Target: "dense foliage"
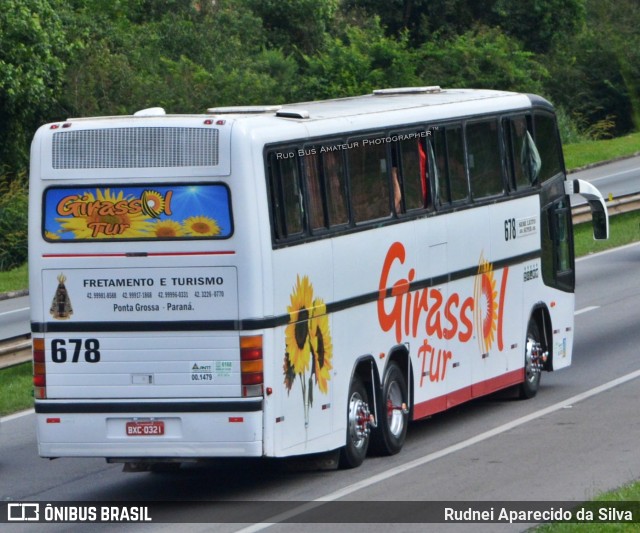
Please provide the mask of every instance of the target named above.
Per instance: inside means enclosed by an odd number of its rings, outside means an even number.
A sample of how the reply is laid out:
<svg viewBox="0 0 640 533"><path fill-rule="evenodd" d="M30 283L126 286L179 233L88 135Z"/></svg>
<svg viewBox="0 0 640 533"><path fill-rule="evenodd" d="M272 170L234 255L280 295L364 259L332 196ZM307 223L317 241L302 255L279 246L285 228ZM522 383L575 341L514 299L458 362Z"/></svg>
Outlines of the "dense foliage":
<svg viewBox="0 0 640 533"><path fill-rule="evenodd" d="M0 249L0 271L7 271L24 264L27 260L28 250L27 219L28 205L27 182L25 175L21 174L10 181L6 180L0 183L0 234L2 238Z"/></svg>
<svg viewBox="0 0 640 533"><path fill-rule="evenodd" d="M636 130L640 124L640 5L632 0L572 0L272 0L4 0L0 16L0 177L0 181L11 182L27 169L30 138L40 124L72 117L131 113L142 108L160 106L174 113L200 112L211 106L278 103L369 93L373 88L414 85L459 86L513 90L543 94L559 108L564 138L612 136Z"/></svg>
<svg viewBox="0 0 640 533"><path fill-rule="evenodd" d="M170 112L192 112L219 105L271 103L360 94L382 86L425 85L488 87L541 93L562 108L576 128L593 136L624 133L638 127L640 120L640 9L636 0L618 0L614 9L610 0L387 0L163 0L4 0L0 21L0 163L11 173L26 169L29 140L40 123L68 117L128 113L144 107L163 106Z"/></svg>

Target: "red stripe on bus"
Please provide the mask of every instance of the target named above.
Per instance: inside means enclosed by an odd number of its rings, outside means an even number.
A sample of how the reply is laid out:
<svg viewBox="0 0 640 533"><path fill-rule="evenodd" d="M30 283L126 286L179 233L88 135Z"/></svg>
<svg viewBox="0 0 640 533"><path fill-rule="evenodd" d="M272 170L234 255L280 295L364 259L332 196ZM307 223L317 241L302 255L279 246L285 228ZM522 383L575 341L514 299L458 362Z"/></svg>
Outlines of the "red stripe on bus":
<svg viewBox="0 0 640 533"><path fill-rule="evenodd" d="M188 256L211 255L234 255L236 251L212 251L208 252L152 252L139 254L135 253L114 253L76 254L43 254L42 258L72 258L95 257L126 257L130 256L145 257L170 256Z"/></svg>
<svg viewBox="0 0 640 533"><path fill-rule="evenodd" d="M524 367L493 378L459 389L448 394L431 399L414 405L413 414L413 419L416 420L444 411L454 406L465 402L471 399L480 397L505 388L522 383L524 379Z"/></svg>

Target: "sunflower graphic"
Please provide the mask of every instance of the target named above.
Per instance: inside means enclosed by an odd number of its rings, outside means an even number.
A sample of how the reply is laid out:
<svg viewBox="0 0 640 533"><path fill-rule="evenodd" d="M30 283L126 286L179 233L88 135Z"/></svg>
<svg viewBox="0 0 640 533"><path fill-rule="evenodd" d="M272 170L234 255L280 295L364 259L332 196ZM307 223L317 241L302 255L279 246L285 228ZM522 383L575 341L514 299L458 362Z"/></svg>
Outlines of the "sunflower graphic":
<svg viewBox="0 0 640 533"><path fill-rule="evenodd" d="M180 223L170 219L162 220L155 222L151 225L149 230L152 235L157 238L165 238L178 237L184 235L184 228Z"/></svg>
<svg viewBox="0 0 640 533"><path fill-rule="evenodd" d="M322 393L327 395L330 378L330 372L333 367L331 362L333 349L326 306L322 298L314 298L313 287L307 276L298 276L290 297L291 305L288 306L289 322L285 330L285 353L283 367L284 383L288 393L292 390L294 382L298 376L301 385L305 420L305 428L309 424L309 409L313 404L313 393L314 383Z"/></svg>
<svg viewBox="0 0 640 533"><path fill-rule="evenodd" d="M313 299L313 288L309 281L308 276L303 276L302 281L298 275L296 285L291 295L291 304L288 309L290 320L285 332L286 351L292 367L295 374L300 374L309 369L311 346L309 340L309 321Z"/></svg>
<svg viewBox="0 0 640 533"><path fill-rule="evenodd" d="M478 339L479 346L482 353L488 353L493 344L497 327L497 301L498 299L495 279L493 275L493 265L484 259L481 254L479 264L478 273L475 278L474 287L474 293L476 304L474 310L474 319L476 330L479 332Z"/></svg>
<svg viewBox="0 0 640 533"><path fill-rule="evenodd" d="M165 211L165 201L163 195L156 191L150 190L144 190L141 195L142 207L143 212L150 218L157 218Z"/></svg>
<svg viewBox="0 0 640 533"><path fill-rule="evenodd" d="M61 232L72 232L76 239L124 238L143 237L150 228L148 216L141 212L124 212L115 209L86 209L87 215L79 215L69 218L57 218L56 221L60 223ZM110 189L101 190L96 188L96 193L88 192L83 195L81 201L87 204L93 204L97 202L101 204L114 206L119 202L128 202L132 200L132 196L125 197L123 191L114 194ZM110 234L105 233L105 228L114 228Z"/></svg>
<svg viewBox="0 0 640 533"><path fill-rule="evenodd" d="M194 237L215 236L221 233L221 229L216 220L205 216L194 216L189 218L188 218L183 221L184 233L186 235Z"/></svg>
<svg viewBox="0 0 640 533"><path fill-rule="evenodd" d="M313 356L315 381L322 393L326 394L328 391L328 382L330 379L330 370L332 369L331 358L333 348L329 328L328 316L326 313L326 306L321 299L315 299L310 323L311 345L311 352Z"/></svg>

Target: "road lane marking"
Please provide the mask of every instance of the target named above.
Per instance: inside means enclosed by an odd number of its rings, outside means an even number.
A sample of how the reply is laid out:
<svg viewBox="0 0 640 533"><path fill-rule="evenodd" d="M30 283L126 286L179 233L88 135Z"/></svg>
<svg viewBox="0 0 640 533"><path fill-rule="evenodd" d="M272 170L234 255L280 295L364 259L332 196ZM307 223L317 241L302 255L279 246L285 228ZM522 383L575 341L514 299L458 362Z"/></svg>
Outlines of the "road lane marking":
<svg viewBox="0 0 640 533"><path fill-rule="evenodd" d="M24 307L26 308L22 308L8 311L3 311L0 315L7 315L12 314L25 312L30 310L30 307Z"/></svg>
<svg viewBox="0 0 640 533"><path fill-rule="evenodd" d="M23 411L22 411L0 418L0 423L3 423L29 415L35 413L35 409L31 409Z"/></svg>
<svg viewBox="0 0 640 533"><path fill-rule="evenodd" d="M630 373L557 403L548 407L517 419L438 451L429 454L423 457L389 469L364 480L360 481L294 508L287 512L276 515L267 519L263 522L239 530L235 533L252 533L266 529L322 505L326 502L334 501L381 482L405 472L424 465L452 454L506 432L557 411L568 408L580 402L607 391L634 379L640 378L640 369Z"/></svg>
<svg viewBox="0 0 640 533"><path fill-rule="evenodd" d="M600 181L619 176L630 173L632 173L640 171L640 167L636 167L638 168L633 168L617 172L603 176L599 176L590 180L590 183Z"/></svg>
<svg viewBox="0 0 640 533"><path fill-rule="evenodd" d="M580 309L574 312L574 316L577 316L584 313L598 309L599 309L600 306L591 306Z"/></svg>
<svg viewBox="0 0 640 533"><path fill-rule="evenodd" d="M602 256L603 255L612 254L617 252L626 250L628 248L639 246L640 242L633 242L628 244L594 253L591 253L587 255L576 258L575 261L577 263Z"/></svg>

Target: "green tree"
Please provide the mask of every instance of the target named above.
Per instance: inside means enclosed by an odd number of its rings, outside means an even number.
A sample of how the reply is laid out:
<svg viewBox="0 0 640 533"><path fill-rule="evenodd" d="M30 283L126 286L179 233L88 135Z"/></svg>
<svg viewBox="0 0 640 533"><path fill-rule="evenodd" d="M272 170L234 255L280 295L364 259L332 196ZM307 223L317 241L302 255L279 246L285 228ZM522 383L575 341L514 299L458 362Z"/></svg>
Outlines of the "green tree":
<svg viewBox="0 0 640 533"><path fill-rule="evenodd" d="M0 175L0 234L3 238L0 242L0 271L7 271L26 263L28 249L27 244L28 240L27 229L28 198L26 173L20 172L14 176L12 180L4 179Z"/></svg>
<svg viewBox="0 0 640 533"><path fill-rule="evenodd" d="M162 106L169 112L189 113L202 111L211 106L281 102L292 95L297 85L296 62L279 50L267 48L266 32L262 28L260 19L240 0L219 0L214 3L183 3L178 13L168 9L144 20L136 15L132 21L130 11L115 10L113 5L96 15L86 17L88 7L97 0L75 0L77 12L84 21L85 30L76 31L80 44L68 69L65 93L67 107L77 115L123 114L145 107ZM145 4L144 0L128 0L129 4ZM94 29L96 18L100 27Z"/></svg>
<svg viewBox="0 0 640 533"><path fill-rule="evenodd" d="M550 74L546 87L554 102L565 110L566 114L572 118L581 132L590 137L599 137L622 134L640 128L640 36L637 30L640 25L640 8L634 0L616 0L615 5L610 1L588 0L587 5L586 24L580 33L559 44L554 53L546 55Z"/></svg>
<svg viewBox="0 0 640 533"><path fill-rule="evenodd" d="M266 32L269 46L282 49L287 53L298 51L305 54L312 54L323 44L325 33L329 32L339 6L339 0L242 0L262 21L262 26Z"/></svg>
<svg viewBox="0 0 640 533"><path fill-rule="evenodd" d="M618 123L622 130L640 129L640 34L638 30L640 26L640 4L635 0L599 1L589 0L588 4L590 25L599 44L609 52L609 58L617 71L620 84L610 83L611 87L618 95ZM600 80L603 85L608 80ZM626 117L622 115L627 111Z"/></svg>
<svg viewBox="0 0 640 533"><path fill-rule="evenodd" d="M499 24L506 34L521 41L525 49L531 51L543 54L548 52L560 41L566 40L582 29L585 19L585 0L520 0L516 2L509 0L495 0L494 12L497 16L495 23Z"/></svg>
<svg viewBox="0 0 640 533"><path fill-rule="evenodd" d="M409 40L413 46L418 46L426 41L437 39L449 39L468 31L477 24L491 25L493 17L493 6L496 0L388 0L384 2L377 0L345 0L344 10L355 12L361 11L370 17L379 16L381 25L389 36L398 36L404 32L409 32Z"/></svg>
<svg viewBox="0 0 640 533"><path fill-rule="evenodd" d="M422 46L420 52L422 60L418 74L430 85L439 85L449 87L467 87L486 88L538 93L543 93L543 84L549 75L546 68L539 63L535 55L524 50L518 41L503 34L498 28L479 27L444 42L429 42Z"/></svg>
<svg viewBox="0 0 640 533"><path fill-rule="evenodd" d="M65 58L68 52L68 45L60 19L55 11L59 6L58 0L3 0L0 16L0 161L13 173L26 167L30 141L36 128L54 109L64 76Z"/></svg>
<svg viewBox="0 0 640 533"><path fill-rule="evenodd" d="M416 75L417 57L415 53L408 45L408 39L406 33L398 39L386 37L377 17L370 22L368 27L349 27L342 37L328 37L321 51L313 55L305 56L306 65L303 69L301 85L302 98L330 98L368 93L375 89L386 87L420 85L420 79Z"/></svg>

